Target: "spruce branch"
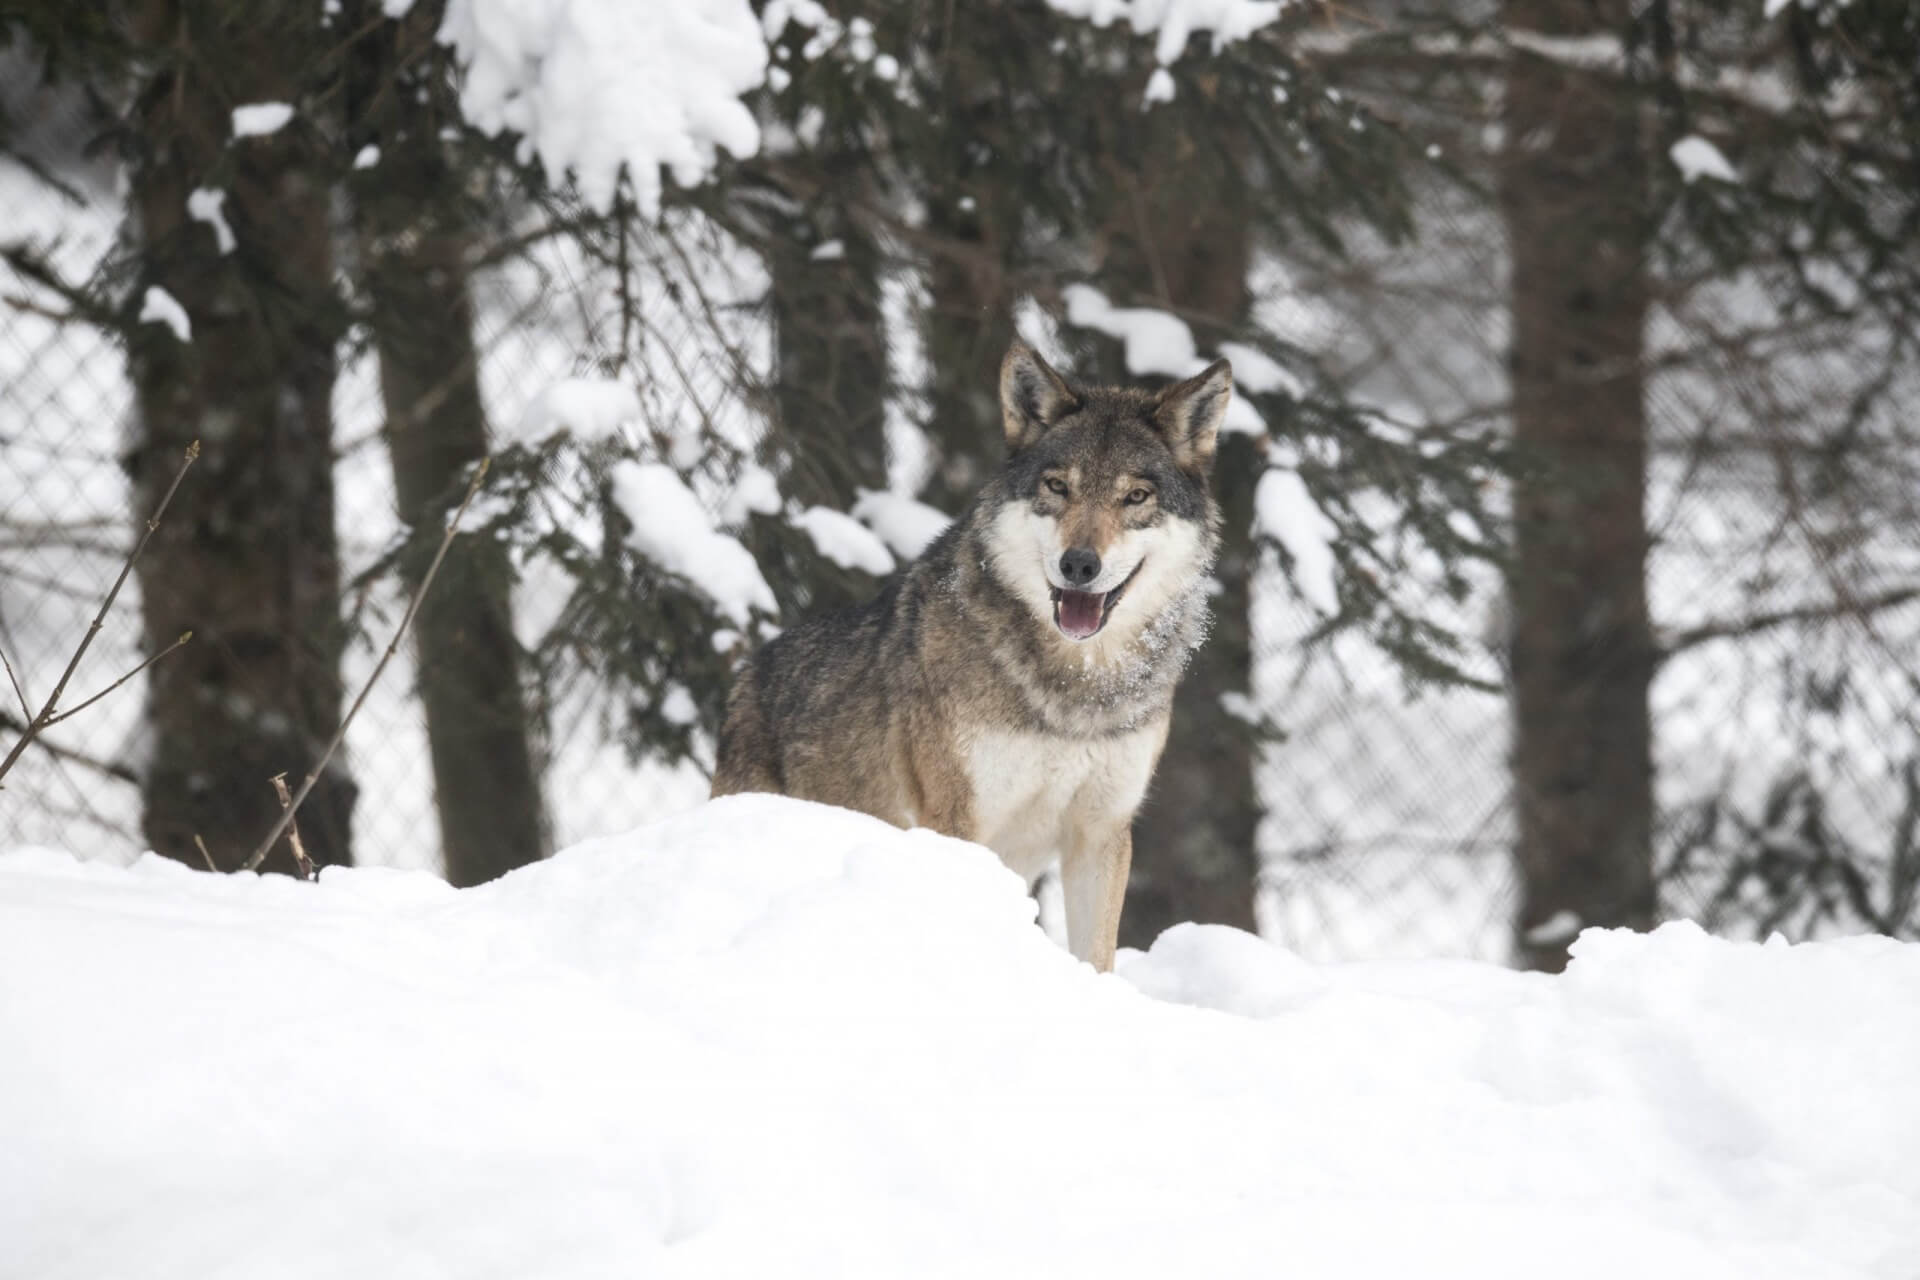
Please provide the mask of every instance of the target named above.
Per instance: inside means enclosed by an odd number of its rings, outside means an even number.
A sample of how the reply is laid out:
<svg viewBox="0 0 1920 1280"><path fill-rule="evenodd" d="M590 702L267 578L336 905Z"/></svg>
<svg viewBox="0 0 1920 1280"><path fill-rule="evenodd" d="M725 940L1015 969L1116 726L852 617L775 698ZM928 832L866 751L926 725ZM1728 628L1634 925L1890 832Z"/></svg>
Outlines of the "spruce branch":
<svg viewBox="0 0 1920 1280"><path fill-rule="evenodd" d="M492 459L483 457L476 469L465 494L449 521L433 559L410 599L406 610L387 647L337 728L317 763L306 776L290 804L284 806L281 817L243 865L244 870L257 870L280 837L292 824L299 809L336 752L373 686L397 651L415 616L421 601L437 574L469 506L481 487ZM296 858L303 856L296 847Z"/></svg>
<svg viewBox="0 0 1920 1280"><path fill-rule="evenodd" d="M43 730L72 713L59 714L58 704L78 666L104 624L104 620L181 484L187 471L200 455L200 442L196 440L187 447L169 486L146 523L145 530L125 559L118 575L42 708L29 719L23 732L0 765L0 779L4 779L25 749ZM165 650L148 659L96 695L71 710L76 711L83 709L186 642L189 632ZM12 670L9 662L8 671L11 679Z"/></svg>

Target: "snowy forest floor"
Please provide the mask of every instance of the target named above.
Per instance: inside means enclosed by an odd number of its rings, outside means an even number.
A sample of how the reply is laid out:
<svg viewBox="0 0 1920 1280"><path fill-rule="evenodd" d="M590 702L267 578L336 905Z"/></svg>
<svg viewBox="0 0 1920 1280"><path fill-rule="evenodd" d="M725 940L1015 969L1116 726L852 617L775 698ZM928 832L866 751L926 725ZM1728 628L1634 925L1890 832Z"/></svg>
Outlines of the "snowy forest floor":
<svg viewBox="0 0 1920 1280"><path fill-rule="evenodd" d="M1647 936L1589 931L1564 977L1521 974L1469 961L1314 966L1244 932L1183 925L1099 977L1041 934L1023 885L980 848L818 806L757 795L724 800L626 835L585 844L477 890L456 891L423 872L328 869L320 882L203 874L151 857L125 869L38 849L0 857L0 1269L6 1277L1140 1276L1781 1278L1910 1280L1920 1249L1920 947L1866 937L1804 945L1727 943L1680 924Z"/></svg>

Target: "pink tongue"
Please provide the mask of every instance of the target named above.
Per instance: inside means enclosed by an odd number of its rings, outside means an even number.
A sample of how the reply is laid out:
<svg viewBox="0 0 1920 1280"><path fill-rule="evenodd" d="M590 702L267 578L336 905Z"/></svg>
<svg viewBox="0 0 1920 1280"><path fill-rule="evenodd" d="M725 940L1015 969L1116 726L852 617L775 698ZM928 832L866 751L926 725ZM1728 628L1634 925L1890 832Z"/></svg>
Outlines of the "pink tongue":
<svg viewBox="0 0 1920 1280"><path fill-rule="evenodd" d="M1065 635L1076 640L1084 640L1100 629L1104 594L1062 590L1057 610L1058 626Z"/></svg>

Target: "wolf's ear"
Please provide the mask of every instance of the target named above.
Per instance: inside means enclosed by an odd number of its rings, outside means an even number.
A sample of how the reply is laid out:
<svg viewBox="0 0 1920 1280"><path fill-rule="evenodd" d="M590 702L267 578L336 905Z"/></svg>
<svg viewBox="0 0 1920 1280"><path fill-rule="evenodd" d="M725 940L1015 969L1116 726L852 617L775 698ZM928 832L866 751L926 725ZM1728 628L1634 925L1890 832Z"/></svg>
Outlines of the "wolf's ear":
<svg viewBox="0 0 1920 1280"><path fill-rule="evenodd" d="M1186 470L1205 473L1212 465L1220 426L1224 420L1232 392L1232 376L1229 362L1223 358L1193 377L1164 389L1157 397L1153 415L1154 424L1165 439L1179 466Z"/></svg>
<svg viewBox="0 0 1920 1280"><path fill-rule="evenodd" d="M1000 395L1009 452L1016 453L1032 444L1059 420L1079 407L1081 400L1061 376L1036 352L1022 341L1016 339L1003 359L1000 376Z"/></svg>

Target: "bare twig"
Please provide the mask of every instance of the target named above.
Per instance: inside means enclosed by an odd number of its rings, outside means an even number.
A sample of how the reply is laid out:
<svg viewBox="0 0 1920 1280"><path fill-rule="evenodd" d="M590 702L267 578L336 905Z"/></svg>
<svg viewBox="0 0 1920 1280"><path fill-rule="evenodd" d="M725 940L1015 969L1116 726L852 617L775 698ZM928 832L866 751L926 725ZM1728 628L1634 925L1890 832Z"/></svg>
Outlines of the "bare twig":
<svg viewBox="0 0 1920 1280"><path fill-rule="evenodd" d="M191 641L193 631L187 630L170 645L149 657L91 697L71 708L56 715L45 721L45 727L60 723L90 706L174 651Z"/></svg>
<svg viewBox="0 0 1920 1280"><path fill-rule="evenodd" d="M57 715L58 703L75 671L103 625L106 616L177 491L187 471L200 454L200 442L196 440L188 446L168 488L153 513L147 520L144 532L125 560L117 577L43 707L30 719L21 735L0 765L0 780L11 769L26 747L49 725L66 717ZM130 672L87 703L83 707L115 688L134 673ZM170 652L186 641L184 637L164 652ZM149 665L164 653L141 664L137 671Z"/></svg>
<svg viewBox="0 0 1920 1280"><path fill-rule="evenodd" d="M27 697L10 663L5 656L4 649L0 649L0 665L4 665L8 679L18 699L23 713L29 722L33 719L34 713Z"/></svg>
<svg viewBox="0 0 1920 1280"><path fill-rule="evenodd" d="M68 304L70 312L63 314L28 303L29 307L60 321L79 319L110 331L119 331L124 327L112 307L84 288L67 282L44 257L24 243L15 242L0 247L0 260L24 278L50 291Z"/></svg>
<svg viewBox="0 0 1920 1280"><path fill-rule="evenodd" d="M193 841L201 853L209 871L218 874L218 869L212 856L200 834L196 832L193 836Z"/></svg>
<svg viewBox="0 0 1920 1280"><path fill-rule="evenodd" d="M305 849L297 822L291 817L292 799L286 783L286 776L284 772L274 776L271 781L284 811L289 811L288 828L288 837L296 862L297 868L302 878L310 880L317 878L314 866Z"/></svg>
<svg viewBox="0 0 1920 1280"><path fill-rule="evenodd" d="M465 495L449 521L435 555L420 583L411 596L406 610L389 644L332 736L326 748L275 825L243 865L244 870L257 870L275 843L292 823L298 810L338 749L349 727L408 630L421 601L437 574L465 513L484 481L491 459L483 458L476 469Z"/></svg>
<svg viewBox="0 0 1920 1280"><path fill-rule="evenodd" d="M136 784L142 780L139 773L125 763L97 758L45 739L37 739L40 749L56 759L82 765L103 775L119 781ZM30 723L30 719L19 719L5 712L0 712L0 729L24 733Z"/></svg>

